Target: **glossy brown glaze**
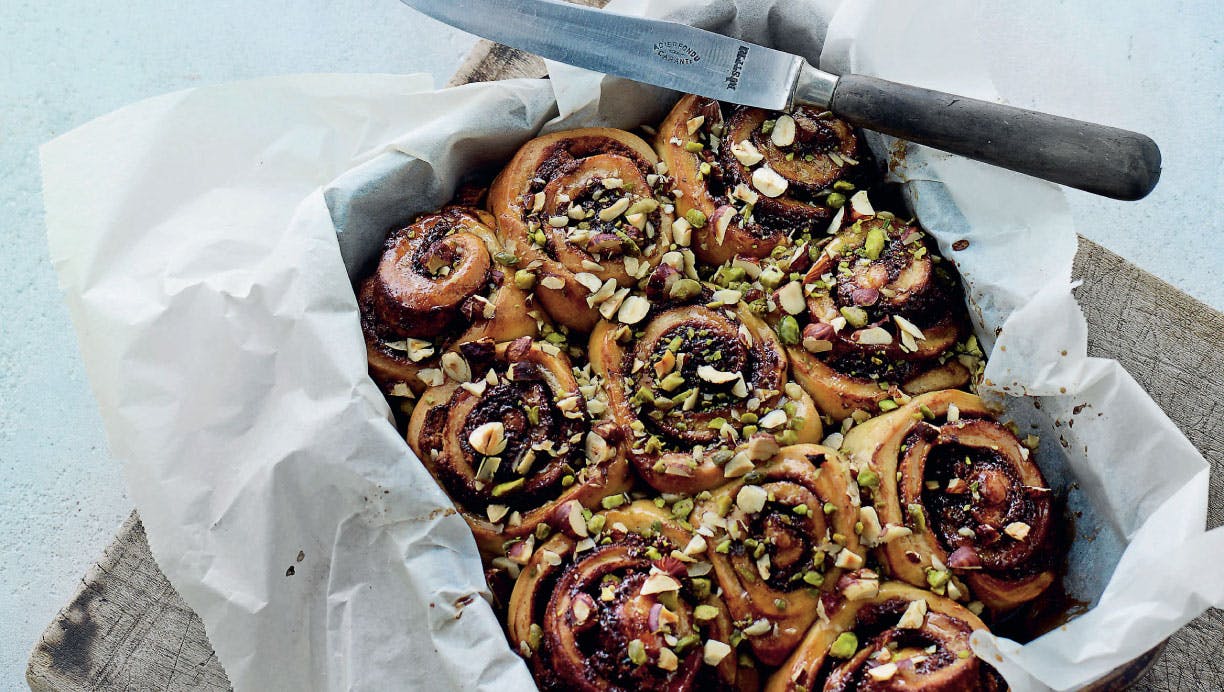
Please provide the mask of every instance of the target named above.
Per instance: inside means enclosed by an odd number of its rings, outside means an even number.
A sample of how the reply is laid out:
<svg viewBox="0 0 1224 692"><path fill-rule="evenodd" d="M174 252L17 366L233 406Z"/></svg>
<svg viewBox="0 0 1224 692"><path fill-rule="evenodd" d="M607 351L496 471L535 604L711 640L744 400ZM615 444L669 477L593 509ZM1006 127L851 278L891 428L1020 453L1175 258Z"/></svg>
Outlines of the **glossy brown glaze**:
<svg viewBox="0 0 1224 692"><path fill-rule="evenodd" d="M628 132L606 128L592 128L542 136L525 144L492 184L488 203L496 217L500 241L521 259L517 269L530 274L535 295L554 320L578 332L589 332L600 317L599 307L609 298L619 301L637 281L650 273L667 247L672 220L669 178L656 174L657 157L648 144ZM611 281L603 294L598 290Z"/></svg>
<svg viewBox="0 0 1224 692"><path fill-rule="evenodd" d="M729 611L736 622L764 624L768 628L746 638L757 658L770 667L781 664L815 622L820 597L835 588L843 570L838 565L861 565L868 554L858 540L859 507L846 463L836 451L819 445L801 444L782 448L777 454L746 475L715 490L709 500L696 506L689 523L710 533L706 541L716 549L708 553ZM745 488L760 488L769 498L758 511L746 511L738 500Z"/></svg>
<svg viewBox="0 0 1224 692"><path fill-rule="evenodd" d="M824 600L823 615L789 659L770 678L766 688L769 692L826 690L831 691L865 691L904 690L951 692L978 690L990 692L1006 689L1006 684L995 670L972 654L969 641L973 631L987 628L971 611L946 598L897 582L885 582L855 600L841 600L831 595Z"/></svg>
<svg viewBox="0 0 1224 692"><path fill-rule="evenodd" d="M709 579L689 577L684 563L669 556L687 546L693 535L667 512L647 501L595 514L593 538L585 544L558 533L535 550L516 583L510 604L509 631L512 643L527 660L540 687L545 690L752 690L758 685L754 669L741 667L733 652L715 661L705 660L706 641L731 642L732 625L726 610L712 592Z"/></svg>
<svg viewBox="0 0 1224 692"><path fill-rule="evenodd" d="M371 374L387 393L407 394L407 390L397 390L397 385L418 393L427 386L420 376L421 369L436 368L440 354L454 344L482 338L501 340L537 334L537 322L530 314L529 298L513 284L512 269L496 261L503 251L492 228L493 218L482 211L453 205L433 214L422 215L412 225L389 232L376 270L358 286L358 299Z"/></svg>
<svg viewBox="0 0 1224 692"><path fill-rule="evenodd" d="M640 476L656 489L666 492L695 493L727 482L726 467L757 432L768 433L779 444L819 441L823 429L810 398L799 387L786 387L788 367L784 352L774 332L741 304L664 304L654 309L633 331L605 321L592 333L589 352L592 366L604 380L612 418L621 428L628 445L628 456Z"/></svg>
<svg viewBox="0 0 1224 692"><path fill-rule="evenodd" d="M448 382L423 392L409 422L407 441L437 480L461 508L486 556L504 555L505 544L533 533L540 524L568 525L570 511L578 511L628 487L628 469L620 450L619 433L614 426L593 425L567 357L549 346L523 338L493 346L491 342L469 342L456 354L465 360L467 379L459 382L448 375Z"/></svg>
<svg viewBox="0 0 1224 692"><path fill-rule="evenodd" d="M700 260L712 265L722 264L736 255L761 258L789 238L823 229L835 209L826 203L834 182L848 176L857 165L858 143L851 126L829 114L801 105L788 114L738 106L724 106L715 101L691 95L680 99L660 128L655 145L682 195L676 200L677 216L693 222L692 212L697 212L692 248ZM754 173L763 168L773 171L786 186L778 193L754 180ZM790 119L785 129L794 133L784 140L773 133L780 119Z"/></svg>
<svg viewBox="0 0 1224 692"><path fill-rule="evenodd" d="M895 526L904 534L880 543L876 556L893 577L964 601L977 600L996 613L1008 611L1035 599L1054 582L1057 559L1052 538L1052 494L1036 465L1011 431L994 421L980 399L968 393L950 390L915 397L909 404L850 429L841 448L859 461L858 478L865 505L873 506L882 524Z"/></svg>
<svg viewBox="0 0 1224 692"><path fill-rule="evenodd" d="M959 289L950 268L932 253L933 246L925 233L890 216L860 216L853 208L845 208L839 216L843 224L829 243L809 250L813 258L803 278L806 309L795 317L802 332L798 343L789 348L797 380L812 394L821 410L841 421L857 409L875 414L884 400L896 400L901 393L911 395L966 385L976 358L971 353L958 358L957 347L967 330Z"/></svg>

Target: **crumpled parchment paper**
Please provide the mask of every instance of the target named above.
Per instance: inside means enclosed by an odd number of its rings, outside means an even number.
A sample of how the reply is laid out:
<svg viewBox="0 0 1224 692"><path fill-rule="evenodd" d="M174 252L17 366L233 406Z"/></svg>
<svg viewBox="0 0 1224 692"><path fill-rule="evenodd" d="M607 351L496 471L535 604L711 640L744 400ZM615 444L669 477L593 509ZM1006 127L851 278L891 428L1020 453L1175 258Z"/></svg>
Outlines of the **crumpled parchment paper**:
<svg viewBox="0 0 1224 692"><path fill-rule="evenodd" d="M517 146L542 129L656 123L676 95L554 64L552 81L521 80L432 91L427 77L384 75L320 75L273 78L174 93L121 109L46 144L42 151L49 243L114 455L120 462L159 565L202 620L231 681L239 689L530 689L527 668L510 650L487 601L477 552L465 524L390 424L387 404L368 377L351 279L368 266L389 226L446 202L464 173L506 161ZM1208 465L1117 363L1085 357L1086 326L1070 293L1075 234L1061 192L1054 186L911 145L894 168L915 211L962 273L981 340L994 348L986 376L1010 418L1043 438L1039 462L1072 511L1080 511L1066 584L1071 596L1096 605L1090 612L1024 647L983 635L977 645L1017 689L1073 688L1144 652L1211 604L1224 606L1224 533L1204 533ZM995 98L984 51L974 43L968 2L924 4L889 2L638 0L614 3L615 10L674 18L795 52L834 71L851 70L983 98ZM897 144L874 136L871 145L886 160ZM963 238L970 248L954 253L950 243Z"/></svg>

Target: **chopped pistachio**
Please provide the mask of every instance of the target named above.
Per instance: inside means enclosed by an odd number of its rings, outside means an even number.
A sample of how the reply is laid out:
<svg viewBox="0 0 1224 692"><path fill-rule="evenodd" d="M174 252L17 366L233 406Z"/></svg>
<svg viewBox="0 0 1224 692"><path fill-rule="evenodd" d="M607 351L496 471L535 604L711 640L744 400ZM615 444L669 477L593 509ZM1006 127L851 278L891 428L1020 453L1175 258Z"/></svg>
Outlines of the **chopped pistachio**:
<svg viewBox="0 0 1224 692"><path fill-rule="evenodd" d="M694 208L687 211L684 216L685 220L694 228L701 228L705 226L707 222L707 217L702 211Z"/></svg>
<svg viewBox="0 0 1224 692"><path fill-rule="evenodd" d="M871 228L868 232L864 243L863 250L866 257L872 260L877 260L884 248L886 240L885 232L879 228Z"/></svg>
<svg viewBox="0 0 1224 692"><path fill-rule="evenodd" d="M829 653L832 657L847 659L852 657L858 651L858 640L856 635L851 632L841 632L830 647Z"/></svg>
<svg viewBox="0 0 1224 692"><path fill-rule="evenodd" d="M778 332L780 340L787 345L795 345L799 343L800 339L800 329L797 321L792 315L786 315L779 321Z"/></svg>
<svg viewBox="0 0 1224 692"><path fill-rule="evenodd" d="M863 328L867 323L869 318L866 312L863 308L855 306L843 306L839 311L849 325L855 328Z"/></svg>
<svg viewBox="0 0 1224 692"><path fill-rule="evenodd" d="M647 656L644 644L640 639L634 639L629 642L627 649L628 657L633 664L640 666L647 662Z"/></svg>

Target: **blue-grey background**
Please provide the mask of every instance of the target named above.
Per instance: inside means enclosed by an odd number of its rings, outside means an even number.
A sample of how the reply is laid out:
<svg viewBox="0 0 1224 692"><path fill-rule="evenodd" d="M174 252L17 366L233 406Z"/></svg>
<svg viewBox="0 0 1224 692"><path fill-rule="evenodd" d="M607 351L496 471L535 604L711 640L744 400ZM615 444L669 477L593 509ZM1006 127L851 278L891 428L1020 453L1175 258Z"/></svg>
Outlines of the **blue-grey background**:
<svg viewBox="0 0 1224 692"><path fill-rule="evenodd" d="M429 72L443 85L475 39L414 13L393 0L298 0L161 2L157 0L5 0L0 3L0 509L0 690L21 688L29 649L130 510L118 465L109 458L96 407L82 371L79 345L64 310L45 247L37 145L129 102L173 90L259 76L297 72ZM1169 0L1159 3L1130 0L1037 0L1025 3L979 2L981 37L991 48L999 91L1012 103L1140 130L1158 140L1166 157L1163 180L1151 197L1139 203L1112 202L1069 190L1068 195L1079 231L1217 309L1224 309L1224 239L1218 206L1224 182L1224 18L1217 0Z"/></svg>

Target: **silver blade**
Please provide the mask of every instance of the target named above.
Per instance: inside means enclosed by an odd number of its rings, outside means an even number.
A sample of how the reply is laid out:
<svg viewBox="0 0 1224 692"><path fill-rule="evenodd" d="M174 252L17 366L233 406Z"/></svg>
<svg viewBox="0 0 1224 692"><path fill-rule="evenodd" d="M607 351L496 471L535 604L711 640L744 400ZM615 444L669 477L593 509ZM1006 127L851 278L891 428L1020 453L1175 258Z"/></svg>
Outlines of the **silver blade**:
<svg viewBox="0 0 1224 692"><path fill-rule="evenodd" d="M668 88L735 103L781 111L789 105L797 80L806 63L797 56L677 23L621 15L551 0L402 0L406 4L438 20L479 36L560 62Z"/></svg>

